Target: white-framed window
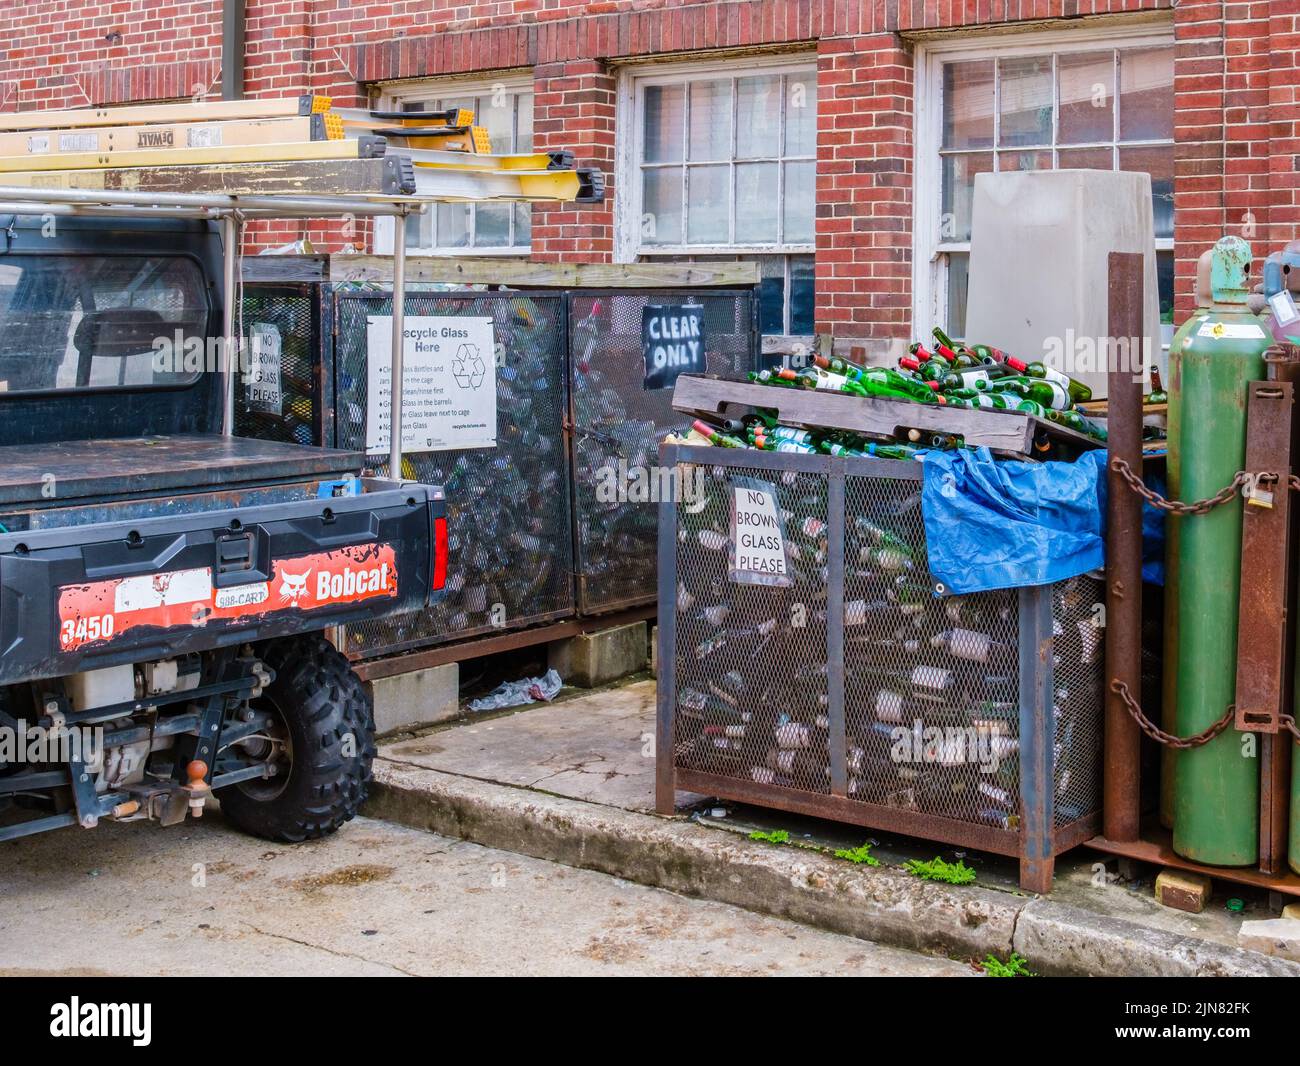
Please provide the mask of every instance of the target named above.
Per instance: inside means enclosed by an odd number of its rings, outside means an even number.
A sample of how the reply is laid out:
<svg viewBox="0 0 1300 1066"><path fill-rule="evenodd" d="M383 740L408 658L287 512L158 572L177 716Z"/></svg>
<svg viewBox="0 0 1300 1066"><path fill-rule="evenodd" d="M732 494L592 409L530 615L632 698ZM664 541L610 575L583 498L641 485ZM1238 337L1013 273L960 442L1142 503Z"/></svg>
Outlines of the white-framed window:
<svg viewBox="0 0 1300 1066"><path fill-rule="evenodd" d="M506 76L484 78L393 83L384 86L377 107L391 111L416 111L464 108L474 112L476 124L488 128L493 154L526 153L532 151L534 89L532 75L516 73ZM526 204L437 204L406 220L407 252L419 254L528 255L531 247L531 206ZM391 251L392 223L387 218L376 222L376 246Z"/></svg>
<svg viewBox="0 0 1300 1066"><path fill-rule="evenodd" d="M618 128L619 187L625 193L616 198L616 257L623 262L664 257L690 261L757 259L762 275L761 314L764 333L804 335L813 333L813 271L817 113L816 57L747 57L719 62L628 67L620 81Z"/></svg>
<svg viewBox="0 0 1300 1066"><path fill-rule="evenodd" d="M974 175L991 171L1081 168L1148 172L1151 176L1161 322L1172 323L1174 259L1173 200L1174 155L1173 30L1138 28L1105 27L998 38L967 37L918 45L916 91L917 138L914 237L914 324L920 333L937 323L957 338L964 335Z"/></svg>

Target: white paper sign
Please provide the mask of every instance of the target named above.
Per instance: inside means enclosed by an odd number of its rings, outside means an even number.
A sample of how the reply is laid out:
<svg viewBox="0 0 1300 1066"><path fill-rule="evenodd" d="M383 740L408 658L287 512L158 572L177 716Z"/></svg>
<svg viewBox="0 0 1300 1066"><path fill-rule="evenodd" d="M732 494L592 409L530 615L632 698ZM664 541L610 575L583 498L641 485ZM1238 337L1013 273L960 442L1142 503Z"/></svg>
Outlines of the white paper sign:
<svg viewBox="0 0 1300 1066"><path fill-rule="evenodd" d="M494 330L491 317L407 316L404 321L402 444L404 453L496 447L497 409ZM368 317L367 360L366 449L369 455L385 455L390 448L391 364L391 317Z"/></svg>
<svg viewBox="0 0 1300 1066"><path fill-rule="evenodd" d="M247 406L251 410L282 415L283 398L281 376L282 337L277 327L270 323L253 323L249 328L249 365L247 369Z"/></svg>
<svg viewBox="0 0 1300 1066"><path fill-rule="evenodd" d="M749 478L736 478L733 482L733 495L731 513L731 552L730 579L739 583L789 586L792 582L787 567L786 548L783 524L778 510L775 487Z"/></svg>

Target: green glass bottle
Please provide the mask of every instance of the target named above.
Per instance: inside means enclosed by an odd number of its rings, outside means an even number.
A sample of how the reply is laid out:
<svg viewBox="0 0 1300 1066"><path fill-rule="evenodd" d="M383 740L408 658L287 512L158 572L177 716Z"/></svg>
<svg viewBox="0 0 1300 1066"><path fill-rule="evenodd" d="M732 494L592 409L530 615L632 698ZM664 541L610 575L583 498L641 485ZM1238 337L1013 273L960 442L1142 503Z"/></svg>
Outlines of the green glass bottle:
<svg viewBox="0 0 1300 1066"><path fill-rule="evenodd" d="M1008 357L1006 363L1016 371L1028 377L1054 383L1065 389L1072 403L1085 403L1092 399L1091 388L1060 371L1040 361L1026 363L1014 357Z"/></svg>
<svg viewBox="0 0 1300 1066"><path fill-rule="evenodd" d="M1026 399L1032 400L1045 408L1061 410L1069 409L1072 405L1070 394L1064 387L1054 380L1029 378L1025 375L1000 378L993 387L1002 390L1010 389Z"/></svg>
<svg viewBox="0 0 1300 1066"><path fill-rule="evenodd" d="M745 443L735 438L719 432L713 427L699 420L695 420L692 424L692 428L698 433L708 439L709 443L715 446L730 448L745 448Z"/></svg>

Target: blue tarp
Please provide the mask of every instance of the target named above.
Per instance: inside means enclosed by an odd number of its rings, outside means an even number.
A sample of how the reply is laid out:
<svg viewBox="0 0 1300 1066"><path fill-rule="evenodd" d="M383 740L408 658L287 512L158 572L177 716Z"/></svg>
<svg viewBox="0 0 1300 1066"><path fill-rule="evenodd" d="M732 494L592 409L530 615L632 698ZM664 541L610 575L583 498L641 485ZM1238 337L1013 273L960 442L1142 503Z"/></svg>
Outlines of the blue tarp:
<svg viewBox="0 0 1300 1066"><path fill-rule="evenodd" d="M930 573L954 594L1052 583L1103 567L1106 502L1105 450L1092 450L1073 462L1036 462L995 460L986 448L926 452L923 461L922 501ZM1143 524L1143 578L1149 582L1163 583L1163 514L1144 503Z"/></svg>
<svg viewBox="0 0 1300 1066"><path fill-rule="evenodd" d="M1087 451L1075 462L1035 462L994 460L987 448L929 452L924 456L922 500L930 574L955 594L1052 583L1102 567L1104 560L1105 480L1098 475L1104 468L1106 453L1102 450Z"/></svg>

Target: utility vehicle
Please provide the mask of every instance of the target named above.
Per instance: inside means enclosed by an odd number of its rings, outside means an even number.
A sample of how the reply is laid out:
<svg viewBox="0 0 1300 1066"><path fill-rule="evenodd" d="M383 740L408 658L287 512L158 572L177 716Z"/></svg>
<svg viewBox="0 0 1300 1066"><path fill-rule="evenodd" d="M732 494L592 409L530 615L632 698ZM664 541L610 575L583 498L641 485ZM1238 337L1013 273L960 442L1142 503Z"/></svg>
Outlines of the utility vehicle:
<svg viewBox="0 0 1300 1066"><path fill-rule="evenodd" d="M215 224L200 218L111 217L102 207L100 217L49 217L0 215L0 841L73 824L93 828L101 819L181 822L215 793L226 819L250 833L284 842L327 835L355 814L366 793L374 751L371 703L364 685L325 636L330 627L424 607L445 582L447 563L444 499L437 487L364 476L363 454L229 436L229 377L206 358L228 334L231 271ZM168 338L210 340L198 365L167 351Z"/></svg>

